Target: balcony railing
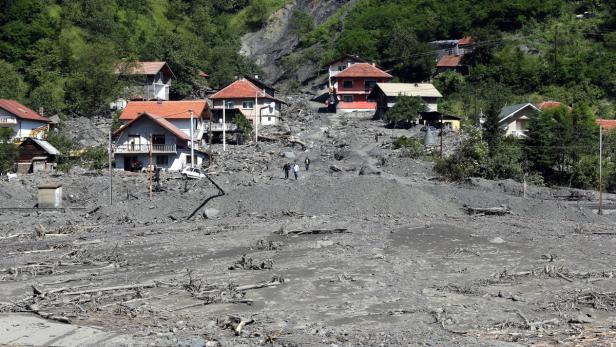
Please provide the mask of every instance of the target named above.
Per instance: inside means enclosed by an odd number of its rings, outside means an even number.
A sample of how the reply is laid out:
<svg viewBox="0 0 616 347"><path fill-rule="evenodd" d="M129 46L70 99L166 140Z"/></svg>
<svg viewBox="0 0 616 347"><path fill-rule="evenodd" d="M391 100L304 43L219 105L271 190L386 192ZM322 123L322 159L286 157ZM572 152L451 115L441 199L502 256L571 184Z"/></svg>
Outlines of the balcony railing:
<svg viewBox="0 0 616 347"><path fill-rule="evenodd" d="M512 130L511 133L512 136L517 137L527 137L528 135L528 130Z"/></svg>
<svg viewBox="0 0 616 347"><path fill-rule="evenodd" d="M16 118L10 117L0 117L0 124L17 124L17 122Z"/></svg>
<svg viewBox="0 0 616 347"><path fill-rule="evenodd" d="M214 131L223 131L223 127L225 131L234 131L237 129L237 125L232 123L220 123L212 122L211 125L211 130ZM202 126L204 127L204 131L208 131L209 129L210 124L206 123Z"/></svg>
<svg viewBox="0 0 616 347"><path fill-rule="evenodd" d="M150 149L150 144L129 144L127 145L122 145L114 147L115 153L149 153ZM152 153L175 153L177 152L175 144L151 144L152 149Z"/></svg>

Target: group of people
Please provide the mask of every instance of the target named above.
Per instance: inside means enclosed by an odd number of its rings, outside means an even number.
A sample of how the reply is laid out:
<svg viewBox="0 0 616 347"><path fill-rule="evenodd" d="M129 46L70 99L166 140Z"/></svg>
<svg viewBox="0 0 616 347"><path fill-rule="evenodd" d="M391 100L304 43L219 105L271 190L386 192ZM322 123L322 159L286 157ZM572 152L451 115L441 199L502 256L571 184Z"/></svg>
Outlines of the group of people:
<svg viewBox="0 0 616 347"><path fill-rule="evenodd" d="M289 179L289 172L292 171L296 180L297 180L299 176L299 172L300 168L296 160L294 163L284 163L283 168L285 179ZM310 159L308 158L307 157L304 161L306 171L310 170L309 169L310 163Z"/></svg>

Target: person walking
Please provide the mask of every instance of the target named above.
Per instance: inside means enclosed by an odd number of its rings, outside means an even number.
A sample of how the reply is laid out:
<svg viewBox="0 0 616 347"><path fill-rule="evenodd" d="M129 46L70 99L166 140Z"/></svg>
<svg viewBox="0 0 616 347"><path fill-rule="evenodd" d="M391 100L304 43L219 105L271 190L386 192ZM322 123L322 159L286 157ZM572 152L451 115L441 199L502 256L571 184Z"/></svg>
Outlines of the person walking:
<svg viewBox="0 0 616 347"><path fill-rule="evenodd" d="M289 163L285 163L283 166L284 176L285 174L285 179L288 179L289 177L290 165Z"/></svg>
<svg viewBox="0 0 616 347"><path fill-rule="evenodd" d="M375 134L375 142L378 143L379 135L377 131Z"/></svg>
<svg viewBox="0 0 616 347"><path fill-rule="evenodd" d="M305 170L307 171L309 170L310 160L308 157L306 157L304 162L305 164Z"/></svg>
<svg viewBox="0 0 616 347"><path fill-rule="evenodd" d="M298 179L300 167L299 166L296 162L293 166L293 170L294 176L296 180Z"/></svg>

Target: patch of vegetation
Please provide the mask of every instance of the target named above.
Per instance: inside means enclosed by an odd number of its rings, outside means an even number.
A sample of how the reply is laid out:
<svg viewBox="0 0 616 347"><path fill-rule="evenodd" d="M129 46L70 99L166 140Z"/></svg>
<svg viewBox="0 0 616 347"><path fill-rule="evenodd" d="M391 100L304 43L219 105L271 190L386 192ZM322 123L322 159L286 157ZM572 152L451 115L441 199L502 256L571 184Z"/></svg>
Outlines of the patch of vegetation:
<svg viewBox="0 0 616 347"><path fill-rule="evenodd" d="M0 128L0 173L4 173L9 172L14 170L15 166L15 161L18 155L18 149L16 144L10 141L10 139L13 135L13 130L10 128Z"/></svg>
<svg viewBox="0 0 616 347"><path fill-rule="evenodd" d="M423 145L418 139L401 136L403 137L396 138L393 143L393 149L400 149L399 155L402 157L413 158L413 159L418 158L423 155Z"/></svg>

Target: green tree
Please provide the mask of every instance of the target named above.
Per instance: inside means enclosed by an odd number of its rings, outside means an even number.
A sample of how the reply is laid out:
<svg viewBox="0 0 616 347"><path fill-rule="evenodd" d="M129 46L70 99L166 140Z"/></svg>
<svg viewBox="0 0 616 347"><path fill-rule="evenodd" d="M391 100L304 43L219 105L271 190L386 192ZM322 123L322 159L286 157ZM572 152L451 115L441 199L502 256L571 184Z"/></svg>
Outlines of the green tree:
<svg viewBox="0 0 616 347"><path fill-rule="evenodd" d="M0 128L0 173L5 173L11 171L15 166L15 161L18 155L18 150L17 145L10 141L13 135L13 130L10 128Z"/></svg>
<svg viewBox="0 0 616 347"><path fill-rule="evenodd" d="M394 126L398 123L403 122L411 122L415 121L420 112L423 112L427 110L427 108L425 104L421 98L401 95L397 97L396 104L392 108L387 111L385 115L385 119L389 124Z"/></svg>
<svg viewBox="0 0 616 347"><path fill-rule="evenodd" d="M2 76L2 79L0 79L0 98L9 99L23 100L25 96L27 90L27 86L22 77L15 68L9 63L3 60L0 60L0 76Z"/></svg>
<svg viewBox="0 0 616 347"><path fill-rule="evenodd" d="M312 15L305 10L300 9L296 9L293 13L291 19L290 28L291 26L291 32L299 38L297 39L303 40L304 37L314 29L314 20Z"/></svg>

